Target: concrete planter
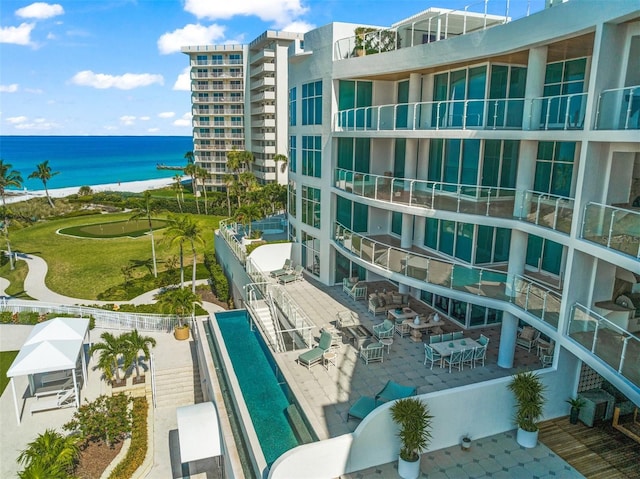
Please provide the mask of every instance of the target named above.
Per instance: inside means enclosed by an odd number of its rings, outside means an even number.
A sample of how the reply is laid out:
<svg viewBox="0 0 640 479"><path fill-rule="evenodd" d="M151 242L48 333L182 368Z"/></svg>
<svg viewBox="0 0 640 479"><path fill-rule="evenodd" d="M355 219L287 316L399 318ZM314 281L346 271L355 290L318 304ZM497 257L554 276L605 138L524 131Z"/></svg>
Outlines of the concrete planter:
<svg viewBox="0 0 640 479"><path fill-rule="evenodd" d="M537 446L538 436L539 431L531 432L523 430L525 429L518 428L517 433L517 438L516 436L517 443L523 447L528 448L533 448Z"/></svg>
<svg viewBox="0 0 640 479"><path fill-rule="evenodd" d="M406 461L399 457L398 460L398 475L403 479L417 479L420 475L420 459L412 462Z"/></svg>
<svg viewBox="0 0 640 479"><path fill-rule="evenodd" d="M174 335L175 339L180 340L188 340L190 336L190 333L189 328L186 324L185 326L181 327L176 326L174 329Z"/></svg>

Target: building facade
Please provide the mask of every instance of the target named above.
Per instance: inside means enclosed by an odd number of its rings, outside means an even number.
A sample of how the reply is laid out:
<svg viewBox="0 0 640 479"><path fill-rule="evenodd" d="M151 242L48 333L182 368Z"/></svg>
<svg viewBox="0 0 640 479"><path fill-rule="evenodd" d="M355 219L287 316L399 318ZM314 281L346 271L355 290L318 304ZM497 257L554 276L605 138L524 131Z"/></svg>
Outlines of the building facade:
<svg viewBox="0 0 640 479"><path fill-rule="evenodd" d="M603 2L583 0L565 2L550 2L546 10L514 21L503 17L430 9L385 29L336 22L305 34L303 51L291 51L289 73L289 216L291 238L300 244L300 264L326 285L354 276L367 281L386 278L467 329L501 324L499 366L512 367L517 336L525 325L533 326L550 347L552 366L566 353L578 359L569 379L581 391L606 381L640 405L640 150L640 9L635 1Z"/></svg>
<svg viewBox="0 0 640 479"><path fill-rule="evenodd" d="M225 175L235 173L227 169L227 154L234 150L251 152L255 158L251 168L260 184L275 182L286 183L286 170L280 174L281 167L273 159L278 154L288 158L287 143L287 69L288 46L294 42L300 42L302 35L297 33L266 31L248 45L212 45L183 47L182 52L188 55L191 68L191 78L194 157L195 163L208 171L211 177L204 179L204 187L211 191L226 189Z"/></svg>

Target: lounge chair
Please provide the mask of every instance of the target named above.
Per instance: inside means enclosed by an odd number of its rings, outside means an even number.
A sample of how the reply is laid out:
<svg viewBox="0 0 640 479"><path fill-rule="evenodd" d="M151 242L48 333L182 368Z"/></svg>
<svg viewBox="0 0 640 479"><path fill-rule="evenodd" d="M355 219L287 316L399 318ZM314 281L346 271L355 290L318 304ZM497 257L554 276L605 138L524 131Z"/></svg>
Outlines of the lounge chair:
<svg viewBox="0 0 640 479"><path fill-rule="evenodd" d="M286 284L299 280L303 279L303 272L304 268L300 265L297 265L293 271L288 274L282 275L277 278L279 283Z"/></svg>
<svg viewBox="0 0 640 479"><path fill-rule="evenodd" d="M375 398L376 402L386 402L399 399L417 395L417 389L414 387L406 386L393 382L395 381L388 380L385 386L380 392L376 394Z"/></svg>
<svg viewBox="0 0 640 479"><path fill-rule="evenodd" d="M390 320L384 320L384 322L380 324L373 326L373 332L375 337L379 339L388 338L393 337L394 331L394 323Z"/></svg>
<svg viewBox="0 0 640 479"><path fill-rule="evenodd" d="M321 334L318 346L304 353L300 354L297 360L299 364L304 364L309 370L312 365L317 363L322 362L323 354L330 349L332 342L332 335L326 331L322 331Z"/></svg>
<svg viewBox="0 0 640 479"><path fill-rule="evenodd" d="M287 258L284 263L283 267L277 270L276 270L270 272L270 276L276 278L283 275L290 274L292 271L292 265L291 260Z"/></svg>
<svg viewBox="0 0 640 479"><path fill-rule="evenodd" d="M347 420L352 418L356 419L361 420L365 417L377 407L377 404L375 398L368 396L361 396L351 407L348 412Z"/></svg>
<svg viewBox="0 0 640 479"><path fill-rule="evenodd" d="M521 347L525 349L529 352L535 347L539 338L541 333L533 328L529 326L525 326L522 330L518 335L516 339L516 345Z"/></svg>
<svg viewBox="0 0 640 479"><path fill-rule="evenodd" d="M359 355L364 361L366 365L372 362L378 361L383 362L384 352L384 345L379 342L371 342L361 346L359 351Z"/></svg>

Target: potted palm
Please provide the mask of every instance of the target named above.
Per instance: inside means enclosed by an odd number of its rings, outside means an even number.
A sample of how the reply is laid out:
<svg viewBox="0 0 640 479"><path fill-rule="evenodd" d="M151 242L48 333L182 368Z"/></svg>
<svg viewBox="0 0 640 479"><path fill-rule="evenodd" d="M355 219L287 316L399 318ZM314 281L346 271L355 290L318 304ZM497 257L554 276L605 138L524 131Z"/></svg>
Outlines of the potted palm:
<svg viewBox="0 0 640 479"><path fill-rule="evenodd" d="M201 304L200 297L187 288L182 287L169 289L162 292L155 296L155 298L163 311L177 316L177 321L174 327L174 337L179 340L185 340L189 339L189 326L185 321L186 317L194 310L196 304Z"/></svg>
<svg viewBox="0 0 640 479"><path fill-rule="evenodd" d="M538 422L543 414L543 408L545 401L544 394L546 387L542 382L539 376L531 371L522 371L513 375L511 381L508 386L509 390L514 394L516 401L516 407L515 422L518 427L517 436L517 443L526 448L532 448L536 446L539 431Z"/></svg>
<svg viewBox="0 0 640 479"><path fill-rule="evenodd" d="M419 477L420 473L420 455L429 445L431 438L432 419L427 404L416 398L406 398L396 401L390 408L393 421L399 426L398 436L400 440L401 444L398 462L398 473L401 478L406 479L415 479Z"/></svg>
<svg viewBox="0 0 640 479"><path fill-rule="evenodd" d="M579 415L580 409L585 406L586 403L584 399L579 397L570 398L565 401L571 406L570 415L570 424L577 424Z"/></svg>

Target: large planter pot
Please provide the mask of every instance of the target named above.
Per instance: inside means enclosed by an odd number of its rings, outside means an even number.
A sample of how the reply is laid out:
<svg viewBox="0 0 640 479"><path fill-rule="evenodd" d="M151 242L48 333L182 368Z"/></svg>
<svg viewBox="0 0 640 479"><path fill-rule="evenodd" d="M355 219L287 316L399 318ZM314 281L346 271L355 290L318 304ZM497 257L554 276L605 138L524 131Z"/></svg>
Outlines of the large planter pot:
<svg viewBox="0 0 640 479"><path fill-rule="evenodd" d="M516 436L517 443L523 447L528 448L533 448L537 446L538 435L539 431L531 432L525 430L518 427L517 434L517 438Z"/></svg>
<svg viewBox="0 0 640 479"><path fill-rule="evenodd" d="M189 337L190 330L189 332L189 327L185 325L186 326L180 327L176 326L174 329L174 335L175 339L180 340L188 340L190 336Z"/></svg>
<svg viewBox="0 0 640 479"><path fill-rule="evenodd" d="M570 411L570 424L577 424L578 422L580 408L572 407Z"/></svg>
<svg viewBox="0 0 640 479"><path fill-rule="evenodd" d="M398 460L398 475L403 479L417 479L420 475L420 459L412 462L406 461L399 457Z"/></svg>

